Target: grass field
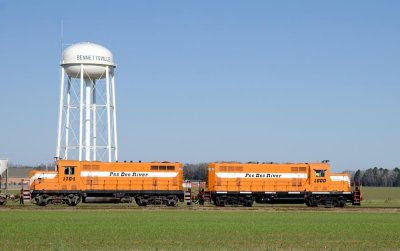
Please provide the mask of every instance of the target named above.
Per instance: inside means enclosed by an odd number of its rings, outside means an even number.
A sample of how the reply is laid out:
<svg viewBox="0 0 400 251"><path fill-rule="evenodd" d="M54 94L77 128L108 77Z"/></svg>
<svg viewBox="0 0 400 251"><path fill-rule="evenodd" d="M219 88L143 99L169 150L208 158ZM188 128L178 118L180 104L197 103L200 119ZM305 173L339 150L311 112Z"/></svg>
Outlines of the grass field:
<svg viewBox="0 0 400 251"><path fill-rule="evenodd" d="M275 250L279 249L308 250L392 250L400 249L400 213L395 211L382 213L368 213L329 211L290 212L206 210L202 211L178 210L69 210L2 210L0 220L2 228L0 235L1 240L0 245L1 250L18 250L22 249L43 250L185 250Z"/></svg>
<svg viewBox="0 0 400 251"><path fill-rule="evenodd" d="M251 208L234 207L218 208L208 205L202 208L197 205L187 206L182 203L173 208L161 207L140 208L133 204L80 204L76 207L60 206L51 205L43 208L32 205L19 206L17 201L11 201L4 207L0 207L0 250L24 250L29 249L52 250L252 250L400 250L400 192L400 188L373 188L363 187L364 199L362 207L332 208L308 208L304 205L292 206L284 205L256 205Z"/></svg>
<svg viewBox="0 0 400 251"><path fill-rule="evenodd" d="M362 201L362 205L364 206L368 206L372 207L376 206L383 207L400 207L400 187L363 187L362 190L364 200Z"/></svg>

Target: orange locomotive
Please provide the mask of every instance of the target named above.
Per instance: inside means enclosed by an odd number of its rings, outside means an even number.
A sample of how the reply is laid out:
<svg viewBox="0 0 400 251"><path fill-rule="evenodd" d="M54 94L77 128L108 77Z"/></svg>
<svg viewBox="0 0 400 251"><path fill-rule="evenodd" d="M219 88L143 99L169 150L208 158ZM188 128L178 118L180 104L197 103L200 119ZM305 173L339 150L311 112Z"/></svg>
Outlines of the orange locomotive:
<svg viewBox="0 0 400 251"><path fill-rule="evenodd" d="M208 167L208 186L211 194L211 198L215 205L220 206L233 204L247 206L252 206L253 202L262 203L306 203L307 206L316 206L321 205L342 207L349 202L354 202L354 197L350 185L350 178L348 174L344 173L331 173L326 160L321 163L288 163L284 164L270 163L211 163Z"/></svg>
<svg viewBox="0 0 400 251"><path fill-rule="evenodd" d="M99 202L102 198L106 201L121 202L131 202L133 198L139 206L145 206L148 204L165 204L168 206L173 206L177 204L178 200L183 200L182 182L183 178L183 167L182 163L158 162L145 163L137 162L133 163L85 161L59 160L57 163L57 171L32 171L30 174L30 182L31 198L37 205L44 206L50 203L65 203L73 207L80 202Z"/></svg>

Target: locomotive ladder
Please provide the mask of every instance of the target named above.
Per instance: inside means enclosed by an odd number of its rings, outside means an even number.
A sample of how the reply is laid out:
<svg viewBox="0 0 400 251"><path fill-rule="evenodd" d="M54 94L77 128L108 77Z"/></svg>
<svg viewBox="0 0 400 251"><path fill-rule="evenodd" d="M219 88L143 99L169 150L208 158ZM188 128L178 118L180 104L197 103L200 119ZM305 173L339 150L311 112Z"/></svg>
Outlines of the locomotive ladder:
<svg viewBox="0 0 400 251"><path fill-rule="evenodd" d="M352 205L360 206L361 204L361 187L359 183L360 182L354 182L353 195L353 200Z"/></svg>
<svg viewBox="0 0 400 251"><path fill-rule="evenodd" d="M191 190L190 188L184 192L184 201L187 205L191 205L192 201L192 197Z"/></svg>
<svg viewBox="0 0 400 251"><path fill-rule="evenodd" d="M211 202L211 191L204 191L204 201Z"/></svg>
<svg viewBox="0 0 400 251"><path fill-rule="evenodd" d="M24 200L29 201L31 199L30 190L25 190L24 188L23 193L23 200L26 201Z"/></svg>

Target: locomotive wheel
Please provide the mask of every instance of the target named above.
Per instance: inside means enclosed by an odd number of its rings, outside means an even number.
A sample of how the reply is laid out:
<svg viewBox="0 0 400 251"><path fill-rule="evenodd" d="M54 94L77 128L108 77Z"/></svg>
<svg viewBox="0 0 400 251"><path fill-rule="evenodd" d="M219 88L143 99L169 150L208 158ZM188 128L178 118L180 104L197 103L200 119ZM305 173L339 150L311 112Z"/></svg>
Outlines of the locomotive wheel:
<svg viewBox="0 0 400 251"><path fill-rule="evenodd" d="M310 207L317 207L318 205L318 201L316 200L312 197L308 197L306 200L306 205Z"/></svg>
<svg viewBox="0 0 400 251"><path fill-rule="evenodd" d="M249 199L248 201L247 199L243 205L245 207L252 207L253 204L253 200Z"/></svg>
<svg viewBox="0 0 400 251"><path fill-rule="evenodd" d="M169 206L176 206L176 204L177 204L175 200L169 200L166 205Z"/></svg>
<svg viewBox="0 0 400 251"><path fill-rule="evenodd" d="M225 199L221 197L217 197L215 203L215 205L221 207L225 206Z"/></svg>
<svg viewBox="0 0 400 251"><path fill-rule="evenodd" d="M343 199L338 199L338 203L337 203L336 207L343 207L347 204L346 203L345 199L341 198Z"/></svg>
<svg viewBox="0 0 400 251"><path fill-rule="evenodd" d="M145 199L141 197L136 197L135 200L137 205L139 206L143 206L143 207L147 206L147 199Z"/></svg>
<svg viewBox="0 0 400 251"><path fill-rule="evenodd" d="M46 206L47 204L46 200L44 199L42 195L37 195L35 199L36 199L36 204L39 206Z"/></svg>
<svg viewBox="0 0 400 251"><path fill-rule="evenodd" d="M68 198L66 201L68 206L75 206L79 203L81 199L80 195L74 194L70 194L66 197Z"/></svg>
<svg viewBox="0 0 400 251"><path fill-rule="evenodd" d="M166 205L169 206L176 206L178 201L178 198L175 196L170 196L167 198L167 202Z"/></svg>

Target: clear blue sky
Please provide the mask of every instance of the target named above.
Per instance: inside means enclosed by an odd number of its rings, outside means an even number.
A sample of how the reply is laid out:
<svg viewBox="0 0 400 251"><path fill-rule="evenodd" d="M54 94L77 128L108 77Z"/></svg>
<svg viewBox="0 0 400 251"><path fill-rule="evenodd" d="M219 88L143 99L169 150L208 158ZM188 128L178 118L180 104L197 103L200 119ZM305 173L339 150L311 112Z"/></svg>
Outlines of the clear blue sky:
<svg viewBox="0 0 400 251"><path fill-rule="evenodd" d="M64 23L64 44L91 40L112 50L116 64L116 85L120 160L203 162L224 160L292 162L330 160L336 171L375 167L392 168L400 165L400 1L151 1L0 1L0 66L1 80L0 117L0 156L18 164L31 164L50 163L55 154L59 91L60 33L61 19Z"/></svg>

